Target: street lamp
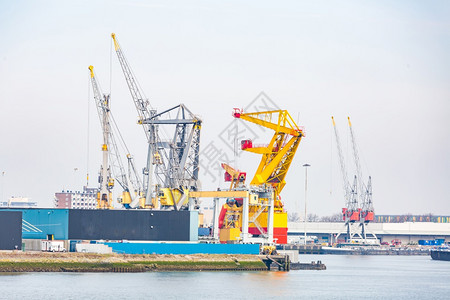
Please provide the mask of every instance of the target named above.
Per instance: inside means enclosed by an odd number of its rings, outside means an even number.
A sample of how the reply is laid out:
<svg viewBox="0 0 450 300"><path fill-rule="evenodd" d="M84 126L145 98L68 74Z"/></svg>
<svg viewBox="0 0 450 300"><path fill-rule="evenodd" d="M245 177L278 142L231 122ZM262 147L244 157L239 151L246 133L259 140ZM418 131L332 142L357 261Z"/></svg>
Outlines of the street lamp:
<svg viewBox="0 0 450 300"><path fill-rule="evenodd" d="M74 170L73 177L73 182L74 190L73 190L74 192L77 188L76 187L76 173L78 170L78 168L76 167L72 170Z"/></svg>
<svg viewBox="0 0 450 300"><path fill-rule="evenodd" d="M307 170L310 165L306 163L302 166L305 167L305 207L304 224L304 243L306 246L307 242L306 239L307 235L306 231L307 215Z"/></svg>
<svg viewBox="0 0 450 300"><path fill-rule="evenodd" d="M1 205L3 205L4 199L4 186L5 176L6 172L4 170L1 175L2 175L2 180L1 184L2 182L1 186L2 184L1 188L2 186L1 191Z"/></svg>

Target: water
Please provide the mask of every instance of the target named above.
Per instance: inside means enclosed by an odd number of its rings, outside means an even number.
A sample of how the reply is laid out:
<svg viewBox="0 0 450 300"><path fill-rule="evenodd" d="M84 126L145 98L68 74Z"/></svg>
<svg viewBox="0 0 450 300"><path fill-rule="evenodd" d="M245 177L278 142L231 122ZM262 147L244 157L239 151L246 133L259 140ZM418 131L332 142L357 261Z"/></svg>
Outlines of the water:
<svg viewBox="0 0 450 300"><path fill-rule="evenodd" d="M442 261L434 261L428 256L351 256L329 255L302 255L299 260L306 262L319 259L328 266L326 271L256 272L160 272L138 273L24 273L20 274L0 273L0 299L210 299L273 299L277 298L290 299L300 298L305 299L385 299L389 298L412 299L450 299L450 262Z"/></svg>

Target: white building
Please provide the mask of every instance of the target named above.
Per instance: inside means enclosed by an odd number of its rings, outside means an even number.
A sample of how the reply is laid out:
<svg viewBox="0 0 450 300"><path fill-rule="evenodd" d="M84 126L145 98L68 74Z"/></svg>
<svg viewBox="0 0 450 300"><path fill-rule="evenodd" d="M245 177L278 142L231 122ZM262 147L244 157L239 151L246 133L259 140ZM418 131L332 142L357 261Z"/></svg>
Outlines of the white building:
<svg viewBox="0 0 450 300"><path fill-rule="evenodd" d="M420 240L424 240L445 239L446 242L450 241L450 223L415 222L407 222L403 223L369 223L366 227L367 232L374 233L380 242L390 242L395 239L401 240L402 244L407 244L412 242L416 243ZM288 236L292 237L304 235L306 228L307 236L312 235L317 236L320 243L342 243L345 241L346 225L342 222L331 223L325 222L307 222L306 224L301 222L288 222ZM358 224L354 224L355 228L354 230L358 229ZM338 239L335 238L340 234Z"/></svg>
<svg viewBox="0 0 450 300"><path fill-rule="evenodd" d="M4 201L0 202L0 207L20 208L36 208L37 206L37 202L34 202L30 199L26 197L14 197L9 198L8 201Z"/></svg>
<svg viewBox="0 0 450 300"><path fill-rule="evenodd" d="M199 224L204 226L202 227L208 227L212 226L213 222L214 212L214 207L205 205L200 208L200 213L203 215L202 220L199 220L201 224Z"/></svg>
<svg viewBox="0 0 450 300"><path fill-rule="evenodd" d="M56 208L62 208L83 209L96 209L97 205L97 196L98 188L90 188L85 186L82 191L63 191L55 194L54 204Z"/></svg>

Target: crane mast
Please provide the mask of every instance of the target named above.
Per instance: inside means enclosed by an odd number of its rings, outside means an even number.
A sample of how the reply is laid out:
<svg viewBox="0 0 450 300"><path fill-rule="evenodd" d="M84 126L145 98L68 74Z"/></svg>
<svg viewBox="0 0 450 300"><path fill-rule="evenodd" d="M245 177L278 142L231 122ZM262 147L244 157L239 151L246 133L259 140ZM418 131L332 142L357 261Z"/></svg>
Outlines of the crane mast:
<svg viewBox="0 0 450 300"><path fill-rule="evenodd" d="M143 171L143 178L145 198L145 202L146 206L152 206L152 185L153 167L155 166L157 173L165 173L165 162L160 158L157 163L155 163L155 157L157 160L160 156L158 152L157 141L157 127L150 122L146 123L144 121L152 118L156 113L156 111L152 109L148 100L144 95L133 73L131 68L126 59L124 54L114 33L112 33L111 36L113 40L116 53L124 75L139 117L138 123L141 124L148 142L148 150L147 163L146 167Z"/></svg>
<svg viewBox="0 0 450 300"><path fill-rule="evenodd" d="M102 157L102 164L99 176L99 185L100 183L99 191L97 195L97 209L108 209L113 208L112 193L112 189L114 186L114 180L112 179L111 172L108 161L110 148L108 148L111 129L110 122L109 95L105 95L101 93L99 86L93 72L93 68L91 65L89 68L91 75L91 81L99 117L102 127L103 134Z"/></svg>
<svg viewBox="0 0 450 300"><path fill-rule="evenodd" d="M373 214L372 193L371 178L369 175L368 185L364 184L361 166L356 142L356 138L353 129L352 124L348 116L348 121L350 132L355 163L358 181L359 181L359 186L360 194L359 194L361 209L361 222L368 222L373 220Z"/></svg>
<svg viewBox="0 0 450 300"><path fill-rule="evenodd" d="M103 155L103 163L101 169L101 174L99 179L100 187L100 194L98 198L98 208L112 208L112 190L114 186L114 178L123 189L122 199L121 200L124 207L129 208L132 200L138 198L142 188L134 166L134 162L131 155L127 153L128 167L128 173L126 172L121 159L118 144L115 137L113 124L115 124L110 108L110 95L102 93L94 73L93 66L89 66L94 96L98 113L102 126L104 144L102 145ZM115 129L121 139L121 136L116 125ZM124 143L122 138L123 145Z"/></svg>
<svg viewBox="0 0 450 300"><path fill-rule="evenodd" d="M359 213L357 195L357 176L354 177L353 185L351 185L348 178L347 171L344 160L342 152L338 130L335 123L334 117L332 117L332 121L335 135L336 143L341 171L343 182L343 187L346 207L343 210L344 220L346 223L357 221L359 220Z"/></svg>

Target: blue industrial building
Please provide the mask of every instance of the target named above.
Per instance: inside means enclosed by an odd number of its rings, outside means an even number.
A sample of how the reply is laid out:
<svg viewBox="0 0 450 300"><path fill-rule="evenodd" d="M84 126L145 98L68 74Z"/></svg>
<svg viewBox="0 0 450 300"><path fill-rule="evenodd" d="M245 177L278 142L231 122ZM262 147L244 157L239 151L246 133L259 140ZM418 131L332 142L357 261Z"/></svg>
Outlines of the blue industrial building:
<svg viewBox="0 0 450 300"><path fill-rule="evenodd" d="M85 240L132 240L155 241L198 241L198 211L167 211L145 210L91 210L71 209L5 208L0 211L17 211L22 212L22 239Z"/></svg>
<svg viewBox="0 0 450 300"><path fill-rule="evenodd" d="M69 238L68 234L69 214L69 209L20 209L22 212L22 235L23 239L45 239L68 240Z"/></svg>

